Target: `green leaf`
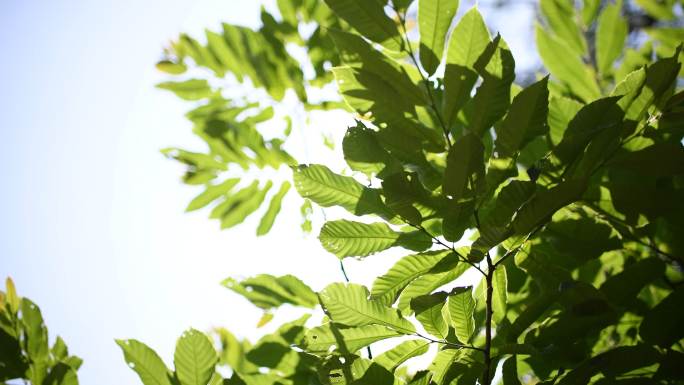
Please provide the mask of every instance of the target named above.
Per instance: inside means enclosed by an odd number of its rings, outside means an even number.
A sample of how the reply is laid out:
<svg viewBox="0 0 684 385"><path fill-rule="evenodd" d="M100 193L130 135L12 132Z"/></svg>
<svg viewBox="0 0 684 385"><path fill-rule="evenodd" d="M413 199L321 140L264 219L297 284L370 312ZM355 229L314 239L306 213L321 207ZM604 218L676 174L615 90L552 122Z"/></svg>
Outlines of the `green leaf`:
<svg viewBox="0 0 684 385"><path fill-rule="evenodd" d="M610 277L601 285L600 289L611 303L620 306L627 306L633 302L641 290L648 284L663 276L665 272L665 264L661 261L655 258L648 258L625 267L623 271Z"/></svg>
<svg viewBox="0 0 684 385"><path fill-rule="evenodd" d="M560 142L553 151L561 160L567 164L576 159L594 137L604 130L621 123L624 114L617 104L619 97L607 97L595 101L582 107L568 125Z"/></svg>
<svg viewBox="0 0 684 385"><path fill-rule="evenodd" d="M657 19L668 20L674 19L675 15L672 10L672 5L670 1L663 2L648 0L635 0L635 2L649 14Z"/></svg>
<svg viewBox="0 0 684 385"><path fill-rule="evenodd" d="M647 313L644 318L639 329L639 334L644 341L654 344L663 348L669 348L671 345L684 338L684 330L681 326L684 321L684 314L680 311L684 306L684 286L679 286Z"/></svg>
<svg viewBox="0 0 684 385"><path fill-rule="evenodd" d="M412 250L421 251L431 247L432 241L430 237L419 231L404 233L394 231L387 225L383 223L375 223L369 224L344 220L326 222L320 232L319 239L325 249L341 258L352 256L364 257L395 246L401 246Z"/></svg>
<svg viewBox="0 0 684 385"><path fill-rule="evenodd" d="M601 0L583 0L582 15L582 21L585 26L588 26L594 22L598 13L601 4Z"/></svg>
<svg viewBox="0 0 684 385"><path fill-rule="evenodd" d="M225 199L220 203L213 208L210 214L210 218L221 218L223 215L236 207L246 200L254 196L258 191L258 181L253 181L251 184L241 189L232 195L226 195Z"/></svg>
<svg viewBox="0 0 684 385"><path fill-rule="evenodd" d="M194 100L198 100L211 96L212 91L207 81L203 79L191 79L186 81L174 82L164 82L157 85L158 88L171 91L179 97L183 99L192 101Z"/></svg>
<svg viewBox="0 0 684 385"><path fill-rule="evenodd" d="M174 75L178 75L184 73L187 69L186 65L182 63L179 63L168 60L162 60L157 63L156 66L157 69L163 72Z"/></svg>
<svg viewBox="0 0 684 385"><path fill-rule="evenodd" d="M406 158L420 166L423 146L435 152L443 152L444 144L444 138L440 132L421 123L425 118L418 119L417 105L410 102L410 98L396 97L400 92L397 85L386 80L374 73L345 66L332 68L339 90L349 107L365 118L371 118L374 124L380 128L378 136L383 144L394 156ZM405 137L409 140L398 140Z"/></svg>
<svg viewBox="0 0 684 385"><path fill-rule="evenodd" d="M178 340L174 354L174 362L176 373L181 385L207 385L214 372L214 368L218 360L217 354L210 340L205 334L194 329L190 329L184 333Z"/></svg>
<svg viewBox="0 0 684 385"><path fill-rule="evenodd" d="M442 260L438 265L427 274L421 276L412 281L401 293L399 297L398 306L403 314L411 314L410 304L411 300L419 296L429 294L440 287L451 282L460 276L469 269L470 265L466 263L460 263L458 257L449 255Z"/></svg>
<svg viewBox="0 0 684 385"><path fill-rule="evenodd" d="M206 189L200 194L193 199L187 206L186 211L192 211L200 209L206 206L213 201L217 199L221 196L228 193L240 180L236 178L228 179L221 183L216 185L207 185Z"/></svg>
<svg viewBox="0 0 684 385"><path fill-rule="evenodd" d="M673 56L659 60L646 68L646 78L645 83L640 92L634 99L626 112L626 118L631 120L638 121L644 116L652 105L657 103L672 86L681 68L681 63L677 62L680 51L679 48Z"/></svg>
<svg viewBox="0 0 684 385"><path fill-rule="evenodd" d="M447 32L456 13L459 4L459 0L420 0L418 7L418 20L420 35L420 60L423 67L427 73L431 75L435 72L441 61Z"/></svg>
<svg viewBox="0 0 684 385"><path fill-rule="evenodd" d="M507 358L503 365L502 370L503 385L522 385L518 377L517 362L517 358L514 354L514 356Z"/></svg>
<svg viewBox="0 0 684 385"><path fill-rule="evenodd" d="M611 72L612 64L620 55L624 46L628 31L627 20L621 15L622 5L622 1L618 0L615 4L609 4L602 10L598 20L596 32L596 52L597 66L600 73L605 75Z"/></svg>
<svg viewBox="0 0 684 385"><path fill-rule="evenodd" d="M456 349L446 349L438 352L434 359L428 368L432 375L432 381L437 384L446 384L443 381L452 367L452 363L458 359L461 355L461 351Z"/></svg>
<svg viewBox="0 0 684 385"><path fill-rule="evenodd" d="M20 307L21 301L20 297L17 294L14 282L10 277L7 277L5 281L6 291L6 296L5 300L9 306L9 308L13 314L17 313Z"/></svg>
<svg viewBox="0 0 684 385"><path fill-rule="evenodd" d="M494 207L483 222L483 227L506 227L510 222L512 218L522 205L529 200L536 190L536 186L535 182L530 181L512 180L502 188L497 197Z"/></svg>
<svg viewBox="0 0 684 385"><path fill-rule="evenodd" d="M552 143L556 145L560 142L568 125L573 118L582 107L583 105L573 99L561 96L555 96L550 98L549 104L548 115L549 134Z"/></svg>
<svg viewBox="0 0 684 385"><path fill-rule="evenodd" d="M266 310L280 306L285 303L311 308L313 308L318 302L316 295L307 285L297 278L291 275L286 275L278 277L267 274L259 274L259 275L239 281L233 278L228 278L223 281L222 285L231 290L241 295L258 307Z"/></svg>
<svg viewBox="0 0 684 385"><path fill-rule="evenodd" d="M585 102L592 101L600 96L600 91L591 71L581 60L577 55L559 55L559 52L567 52L571 49L566 44L556 38L551 36L538 25L536 27L536 39L538 50L544 65L549 71L553 77L559 80L567 86L571 91L575 95Z"/></svg>
<svg viewBox="0 0 684 385"><path fill-rule="evenodd" d="M473 218L473 214L475 206L475 202L473 199L459 202L448 199L446 206L443 210L444 216L442 223L442 230L444 238L448 241L455 242L459 240L470 226Z"/></svg>
<svg viewBox="0 0 684 385"><path fill-rule="evenodd" d="M403 42L395 22L386 15L381 2L364 0L325 0L325 2L339 17L348 23L365 37L382 45L390 50L397 51L403 46Z"/></svg>
<svg viewBox="0 0 684 385"><path fill-rule="evenodd" d="M272 181L268 180L262 189L257 189L256 193L252 195L244 197L244 199L238 201L234 201L232 205L225 211L221 217L221 228L224 229L229 228L241 223L250 215L258 209L264 200L267 193L272 186Z"/></svg>
<svg viewBox="0 0 684 385"><path fill-rule="evenodd" d="M620 243L616 237L612 236L612 230L611 226L591 218L584 217L578 219L570 218L566 218L555 220L547 226L546 238L548 245L555 251L554 256L565 258L566 262L574 259L580 261L587 261L591 259L598 258L605 252L620 248Z"/></svg>
<svg viewBox="0 0 684 385"><path fill-rule="evenodd" d="M550 189L537 191L533 197L524 205L520 209L513 220L512 225L515 234L526 235L535 228L551 218L556 211L569 204L579 199L587 187L586 181L582 180L573 179L565 181Z"/></svg>
<svg viewBox="0 0 684 385"><path fill-rule="evenodd" d="M541 80L531 85L516 95L512 102L507 115L498 127L496 127L496 151L500 157L512 157L516 151L520 150L536 136L545 134L547 130L548 100L549 95L547 86L548 78L546 77Z"/></svg>
<svg viewBox="0 0 684 385"><path fill-rule="evenodd" d="M671 176L684 174L684 147L678 143L660 142L633 152L625 152L618 154L605 164L610 167L618 169L628 170L644 176L657 177Z"/></svg>
<svg viewBox="0 0 684 385"><path fill-rule="evenodd" d="M478 77L474 65L490 42L490 36L484 21L477 8L473 7L463 15L451 34L448 45L444 78L444 94L442 110L447 124L450 127L456 118L457 114L470 98L470 93Z"/></svg>
<svg viewBox="0 0 684 385"><path fill-rule="evenodd" d="M461 288L457 288L449 295L448 304L448 311L450 316L451 324L454 328L457 337L462 343L467 344L470 340L475 330L475 326L473 314L475 310L476 303L472 295L472 291L471 287L465 287Z"/></svg>
<svg viewBox="0 0 684 385"><path fill-rule="evenodd" d="M187 151L175 148L166 148L161 151L165 156L170 157L191 167L202 170L204 169L215 170L226 170L227 166L221 161L216 159L215 155Z"/></svg>
<svg viewBox="0 0 684 385"><path fill-rule="evenodd" d="M27 353L32 362L47 362L49 354L48 337L48 333L39 307L27 298L22 298L20 307L21 311L21 318L25 335L24 345Z"/></svg>
<svg viewBox="0 0 684 385"><path fill-rule="evenodd" d="M268 233L272 227L276 217L281 209L282 200L289 190L291 185L289 182L285 181L281 186L278 192L272 197L267 210L261 219L259 224L257 228L257 236L263 235Z"/></svg>
<svg viewBox="0 0 684 385"><path fill-rule="evenodd" d="M328 323L308 330L304 339L304 349L308 352L322 354L328 354L332 353L331 348L343 354L348 354L353 353L375 342L386 339L400 336L403 334L393 330L385 326L379 325L365 325L356 327L344 328L339 328L333 324Z"/></svg>
<svg viewBox="0 0 684 385"><path fill-rule="evenodd" d="M414 312L417 320L421 323L426 331L432 335L443 340L448 337L449 326L443 314L443 310L448 294L445 292L438 292L433 294L416 297L411 300L411 308Z"/></svg>
<svg viewBox="0 0 684 385"><path fill-rule="evenodd" d="M136 340L116 340L116 342L121 348L124 354L124 358L127 363L138 375L141 381L144 385L171 385L171 374L157 353L146 345Z"/></svg>
<svg viewBox="0 0 684 385"><path fill-rule="evenodd" d="M405 256L398 261L384 274L376 278L373 284L371 292L371 298L380 302L388 306L395 302L400 292L412 281L418 277L429 272L441 261L449 257L450 251L433 251L424 253Z"/></svg>
<svg viewBox="0 0 684 385"><path fill-rule="evenodd" d="M468 134L457 139L449 151L447 158L447 165L444 174L443 193L450 196L455 200L462 199L469 185L469 181L474 177L477 180L481 180L484 176L484 147L480 139L475 134ZM474 190L475 186L470 186Z"/></svg>
<svg viewBox="0 0 684 385"><path fill-rule="evenodd" d="M557 384L564 385L586 384L590 382L591 378L597 374L602 373L608 378L613 378L621 374L630 372L636 369L647 367L657 363L661 358L659 352L652 347L643 345L637 345L635 346L622 346L614 348L584 361L563 377Z"/></svg>
<svg viewBox="0 0 684 385"><path fill-rule="evenodd" d="M367 289L363 286L355 284L348 284L334 283L326 287L319 295L322 305L326 310L334 322L350 326L379 325L383 325L403 334L411 334L415 332L415 327L407 320L403 318L397 310L387 307L378 301L369 299L369 294Z"/></svg>
<svg viewBox="0 0 684 385"><path fill-rule="evenodd" d="M377 76L393 86L397 91L401 97L411 104L418 105L423 105L427 104L427 100L424 90L417 86L412 79L421 78L415 67L406 66L387 56L374 48L366 41L361 37L355 34L331 29L329 32L334 41L339 53L341 62L351 68Z"/></svg>
<svg viewBox="0 0 684 385"><path fill-rule="evenodd" d="M375 214L387 219L394 216L383 203L377 190L365 187L351 177L342 176L334 173L324 165L301 165L294 169L293 176L295 187L301 196L311 200L319 205L324 207L339 206L356 215Z"/></svg>
<svg viewBox="0 0 684 385"><path fill-rule="evenodd" d="M504 355L508 354L519 355L537 355L541 352L533 346L529 344L505 344L496 347L492 349L492 355Z"/></svg>
<svg viewBox="0 0 684 385"><path fill-rule="evenodd" d="M613 91L611 92L611 96L622 96L618 103L618 104L623 111L627 112L634 100L640 93L642 87L646 79L646 72L644 68L639 68L639 69L629 73L621 82L617 84Z"/></svg>
<svg viewBox="0 0 684 385"><path fill-rule="evenodd" d="M585 55L587 51L587 45L578 26L575 21L574 8L573 4L564 0L540 0L540 6L542 13L548 22L551 28L557 36L567 44L574 51L573 55L581 56Z"/></svg>
<svg viewBox="0 0 684 385"><path fill-rule="evenodd" d="M488 130L500 119L504 116L510 104L511 86L515 77L515 63L512 55L501 37L497 36L487 49L492 51L490 58L485 52L474 65L483 80L477 89L475 95L465 107L463 113L464 123L470 132L481 136Z"/></svg>
<svg viewBox="0 0 684 385"><path fill-rule="evenodd" d="M207 49L215 58L222 68L230 71L241 83L243 80L243 70L239 61L238 52L236 52L224 35L207 30L206 29Z"/></svg>
<svg viewBox="0 0 684 385"><path fill-rule="evenodd" d="M369 176L374 174L381 178L386 174L392 174L401 171L401 163L393 157L383 148L378 140L376 132L368 128L358 120L357 125L349 127L343 139L342 147L345 159L350 168L353 170L362 172Z"/></svg>
<svg viewBox="0 0 684 385"><path fill-rule="evenodd" d="M439 205L433 197L431 193L427 191L421 182L419 176L414 173L405 173L401 172L385 177L382 183L382 187L385 198L385 203L389 208L400 216L407 223L414 225L421 224L423 216L428 216L434 213Z"/></svg>
<svg viewBox="0 0 684 385"><path fill-rule="evenodd" d="M64 363L59 362L53 367L51 369L49 373L43 381L41 385L78 385L79 383L77 375L76 370Z"/></svg>
<svg viewBox="0 0 684 385"><path fill-rule="evenodd" d="M64 340L59 336L58 335L50 351L53 356L54 357L60 360L64 359L68 357L68 349Z"/></svg>
<svg viewBox="0 0 684 385"><path fill-rule="evenodd" d="M415 357L422 355L428 352L429 346L429 342L422 340L409 340L403 342L400 344L376 357L373 361L390 371L394 371L403 363L409 359Z"/></svg>
<svg viewBox="0 0 684 385"><path fill-rule="evenodd" d="M503 266L499 266L494 272L492 281L493 289L492 302L493 320L499 325L506 318L507 304L507 285L508 287L506 270Z"/></svg>

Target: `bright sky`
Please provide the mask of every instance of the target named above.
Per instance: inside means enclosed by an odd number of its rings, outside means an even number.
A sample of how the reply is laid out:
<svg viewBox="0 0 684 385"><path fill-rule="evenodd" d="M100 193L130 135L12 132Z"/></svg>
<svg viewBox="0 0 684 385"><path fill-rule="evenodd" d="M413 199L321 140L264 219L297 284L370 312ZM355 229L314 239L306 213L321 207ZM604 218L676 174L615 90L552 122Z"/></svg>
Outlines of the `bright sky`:
<svg viewBox="0 0 684 385"><path fill-rule="evenodd" d="M6 166L0 197L0 277L13 276L20 294L32 298L41 307L52 337L59 333L73 352L86 360L79 374L82 384L114 385L139 383L136 376L125 364L113 338L137 338L151 345L170 364L176 337L189 326L205 330L213 326L224 326L242 336L255 337L262 333L254 328L261 312L218 284L226 276L247 276L259 273L300 275L317 290L340 277L336 258L323 251L315 238L301 235L298 214L280 216L273 233L258 240L254 235L255 219L234 230L221 232L205 211L186 215L182 209L199 190L180 184L181 169L158 152L162 147L199 145L182 114L190 107L169 94L154 89L153 85L164 78L153 69L164 43L182 31L198 34L206 27L217 28L222 21L257 26L259 2L235 0L49 1L0 1L0 38L5 59L0 64L4 79L0 102L0 162ZM519 55L529 49L532 14L528 7L514 7L513 13L487 19L500 28L521 67L535 65L536 59ZM362 264L349 261L348 271L353 280L366 284L391 265L392 258L372 257ZM339 136L349 121L339 118L319 122ZM474 2L462 1L461 12ZM275 320L289 318L287 310ZM312 160L325 161L313 153Z"/></svg>

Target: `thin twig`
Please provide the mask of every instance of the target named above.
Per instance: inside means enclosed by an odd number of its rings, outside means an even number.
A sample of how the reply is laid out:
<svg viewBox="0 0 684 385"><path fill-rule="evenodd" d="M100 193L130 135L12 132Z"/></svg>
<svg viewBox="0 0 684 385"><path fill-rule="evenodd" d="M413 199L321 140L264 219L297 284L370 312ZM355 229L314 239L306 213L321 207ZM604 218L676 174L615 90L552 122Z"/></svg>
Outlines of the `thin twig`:
<svg viewBox="0 0 684 385"><path fill-rule="evenodd" d="M487 267L486 284L486 309L485 332L484 362L485 366L483 380L483 385L490 385L491 381L491 371L492 361L491 352L492 330L492 324L493 308L492 304L493 292L493 280L495 269L496 269L492 262L491 256L488 251L486 254Z"/></svg>
<svg viewBox="0 0 684 385"><path fill-rule="evenodd" d="M343 275L346 282L349 283L350 281L350 280L346 272L343 262L343 260L340 260L339 262L340 266L340 269Z"/></svg>
<svg viewBox="0 0 684 385"><path fill-rule="evenodd" d="M423 232L431 238L435 244L438 244L451 251L463 262L468 264L472 267L479 271L483 276L487 274L476 264L469 260L459 252L455 248L453 245L448 245L441 241L440 239L433 235L426 229L421 225L416 225L408 222L404 222L409 225Z"/></svg>
<svg viewBox="0 0 684 385"><path fill-rule="evenodd" d="M483 351L483 349L474 346L461 344L457 343L453 343L445 340L436 340L418 333L414 333L414 335L420 338L422 338L430 342L431 343L435 343L442 344L447 346L454 347L460 349L470 349L479 351Z"/></svg>

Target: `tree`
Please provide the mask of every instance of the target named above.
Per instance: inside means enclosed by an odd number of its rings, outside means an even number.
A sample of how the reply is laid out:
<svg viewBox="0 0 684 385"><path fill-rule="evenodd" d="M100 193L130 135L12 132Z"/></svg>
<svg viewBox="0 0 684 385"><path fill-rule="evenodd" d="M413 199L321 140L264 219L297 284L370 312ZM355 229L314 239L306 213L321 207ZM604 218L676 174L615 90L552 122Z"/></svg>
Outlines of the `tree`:
<svg viewBox="0 0 684 385"><path fill-rule="evenodd" d="M62 338L57 336L51 348L49 344L48 331L39 307L28 298L19 297L12 280L7 277L5 292L0 291L0 385L10 380L22 379L33 384L58 385L78 385L77 372L83 361L77 356L69 355L67 346Z"/></svg>
<svg viewBox="0 0 684 385"><path fill-rule="evenodd" d="M212 332L219 349L206 334L190 329L178 340L173 371L147 346L136 340L118 341L128 362L145 384L490 384L500 368L503 383L588 384L681 383L684 358L684 278L682 274L684 187L684 93L680 90L682 30L670 22L681 9L674 1L634 1L652 20L647 28L630 31L621 2L585 0L579 9L562 0L542 0L536 31L537 50L548 73L523 87L515 83L515 61L502 35L492 35L475 7L456 20L458 0L325 0L279 0L276 16L263 10L260 30L225 24L221 32L207 31L204 43L184 34L168 48L158 68L180 78L158 85L196 104L187 116L208 148L203 153L169 148L163 153L187 165L185 183L204 186L187 210L213 206L210 215L228 229L263 207L257 235L269 233L292 184L303 199L304 230L312 229L308 216L313 207L339 206L361 220L335 219L324 223L318 236L324 249L340 258L364 258L397 246L410 251L368 288L352 283L333 283L316 293L297 277L261 275L243 280L228 278L223 284L265 311L263 322L283 303L301 307L307 313L252 344L221 328ZM321 164L300 164L286 149L292 129L308 111L342 109L354 114L357 122L348 129L341 148L352 176L342 175ZM430 365L417 371L403 364L411 358L429 353L431 345L438 347ZM478 287L459 287L454 281L471 269L482 276ZM268 169L292 170L292 182L267 180ZM373 357L370 345L391 338L399 342L391 349ZM313 327L308 316L319 307L325 314L322 324ZM315 91L335 82L340 96ZM215 369L224 365L232 374L225 380Z"/></svg>

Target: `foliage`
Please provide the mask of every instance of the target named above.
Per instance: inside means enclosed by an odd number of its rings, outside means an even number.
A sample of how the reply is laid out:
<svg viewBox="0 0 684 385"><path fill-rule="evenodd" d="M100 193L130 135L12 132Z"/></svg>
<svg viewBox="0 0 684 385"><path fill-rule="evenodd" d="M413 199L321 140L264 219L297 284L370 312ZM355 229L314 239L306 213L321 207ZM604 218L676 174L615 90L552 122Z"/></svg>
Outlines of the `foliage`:
<svg viewBox="0 0 684 385"><path fill-rule="evenodd" d="M292 184L304 200L305 227L310 228L311 201L322 209L335 206L346 210L349 216L325 221L318 236L324 249L340 258L363 258L397 246L411 251L368 287L352 283L333 283L317 292L293 276L262 275L242 281L229 278L223 284L265 311L264 324L278 307L287 304L325 313L321 322L308 321L311 311L251 344L222 329L213 331L217 354L206 336L192 330L179 340L172 373L152 350L136 341L118 342L144 384L475 384L491 384L499 366L502 383L594 384L673 383L684 381L683 308L684 194L684 93L680 90L682 29L670 20L683 11L674 1L584 1L579 9L565 0L541 0L535 40L545 71L532 82L516 84L515 61L502 35L491 35L476 7L457 16L458 1L411 0L279 0L275 16L262 9L262 27L258 30L224 24L222 33L208 31L205 44L183 34L167 51L158 68L182 78L159 85L197 104L188 116L209 150L200 153L174 149L164 152L188 166L185 183L204 185L204 191L188 206L189 211L213 204L211 215L225 227L233 227L258 210L271 194L258 230L260 235L269 231L291 184L270 178L266 169L293 170ZM342 141L342 152L349 168L344 176L321 164L301 164L285 149L293 127L300 130L308 110L344 108L357 118ZM646 28L633 29L622 13L639 5L653 22ZM392 338L394 347L373 358L371 344ZM411 358L432 354L428 367L405 364ZM462 284L466 271L480 275L476 288ZM322 90L334 80L343 104ZM283 186L274 194L269 191L276 182ZM227 380L217 373L230 368Z"/></svg>
<svg viewBox="0 0 684 385"><path fill-rule="evenodd" d="M18 296L13 281L7 277L5 292L0 291L0 383L4 384L8 381L22 379L32 384L55 385L78 385L77 371L83 362L79 357L69 355L68 349L62 338L58 336L50 348L49 344L48 331L46 327L39 307L28 298Z"/></svg>

